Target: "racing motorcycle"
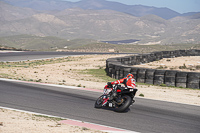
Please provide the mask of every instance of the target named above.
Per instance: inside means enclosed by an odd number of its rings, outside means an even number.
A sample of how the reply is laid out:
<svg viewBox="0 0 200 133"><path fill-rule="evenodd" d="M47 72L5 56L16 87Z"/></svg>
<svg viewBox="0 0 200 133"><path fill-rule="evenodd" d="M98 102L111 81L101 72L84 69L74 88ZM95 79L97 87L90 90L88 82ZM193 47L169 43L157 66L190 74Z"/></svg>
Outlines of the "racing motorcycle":
<svg viewBox="0 0 200 133"><path fill-rule="evenodd" d="M102 95L96 100L95 104L95 108L104 108L102 107L115 108L113 109L117 112L122 112L129 108L129 106L133 104L135 102L134 97L137 91L137 89L122 87L121 85L115 84L113 85L106 85L104 88L103 95ZM110 98L114 96L114 98Z"/></svg>

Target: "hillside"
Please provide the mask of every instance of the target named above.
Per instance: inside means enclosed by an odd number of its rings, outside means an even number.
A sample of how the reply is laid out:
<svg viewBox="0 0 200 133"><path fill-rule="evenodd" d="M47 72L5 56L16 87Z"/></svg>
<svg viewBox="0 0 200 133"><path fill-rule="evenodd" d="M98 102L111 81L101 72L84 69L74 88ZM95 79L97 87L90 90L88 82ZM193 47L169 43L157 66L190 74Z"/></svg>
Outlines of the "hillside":
<svg viewBox="0 0 200 133"><path fill-rule="evenodd" d="M96 42L95 40L83 39L81 39L67 40L55 37L50 36L44 37L33 36L27 35L15 35L17 36L0 37L0 42L2 43L0 46L3 47L8 46L19 49L25 49L45 51L46 50L48 51L60 49L64 49L69 48L67 49L73 48L80 47L83 45L92 44Z"/></svg>
<svg viewBox="0 0 200 133"><path fill-rule="evenodd" d="M81 0L77 2L72 2L60 0L50 0L52 1L46 0L14 0L16 1L10 0L1 0L15 6L22 7L27 7L36 10L44 11L45 10L61 10L73 8L77 8L93 10L112 10L129 14L139 17L146 15L153 14L161 17L165 19L169 19L178 16L182 15L181 14L170 9L166 8L160 8L147 6L139 5L127 5L117 2L108 1L104 0Z"/></svg>
<svg viewBox="0 0 200 133"><path fill-rule="evenodd" d="M22 8L13 6L5 3L1 1L0 2L0 16L1 20L0 22L11 21L13 21L23 19L31 16L39 12L37 11L36 11L30 8Z"/></svg>
<svg viewBox="0 0 200 133"><path fill-rule="evenodd" d="M200 49L200 44L186 44L166 45L158 45L160 44L154 45L156 44L148 45L142 45L122 44L111 44L89 39L78 39L68 40L50 36L44 37L33 36L27 35L15 35L17 36L0 37L0 41L1 43L0 48L4 48L8 46L10 46L12 50L22 50L27 49L31 50L44 51L68 51L89 52L109 52L109 50L115 50L112 52L128 53L126 52L133 53L147 53L155 51L161 51L165 50L166 51L170 50L189 49L193 48L198 49Z"/></svg>
<svg viewBox="0 0 200 133"><path fill-rule="evenodd" d="M36 2L31 0L23 1L25 0L17 0L14 2L11 0L3 0L16 5L20 3L25 7L18 7L10 5L0 0L0 17L1 15L0 24L0 34L1 38L0 45L4 45L9 44L9 46L19 48L28 48L35 49L36 44L41 46L38 46L42 49L47 49L55 47L55 43L43 42L45 41L32 44L33 46L28 45L27 43L26 47L21 44L13 43L4 43L6 38L10 36L21 37L20 35L25 35L36 36L41 39L43 37L53 36L61 39L59 43L56 43L60 45L58 48L62 48L69 45L65 41L67 40L82 39L97 40L93 42L110 41L128 40L132 39L135 40L139 40L131 45L162 45L185 44L200 44L200 19L199 14L191 14L191 16L178 16L168 20L162 18L156 15L147 15L140 17L135 16L125 13L117 11L105 9L106 8L104 3L107 3L107 1L92 0L94 2L87 4L88 1L84 0L80 2L67 4L67 5L74 4L78 5L85 6L86 9L76 8L69 8L64 10L54 11L41 11L35 10L31 8L27 8L30 3L29 2ZM114 3L113 9L117 5L121 8L126 5L118 3ZM53 2L48 3L55 7L57 4ZM96 8L95 10L87 9L92 7ZM40 0L39 2L47 2L49 1ZM96 10L97 5L100 10ZM64 44L60 43L64 40ZM66 4L64 1L63 6ZM30 4L33 6L34 4Z"/></svg>

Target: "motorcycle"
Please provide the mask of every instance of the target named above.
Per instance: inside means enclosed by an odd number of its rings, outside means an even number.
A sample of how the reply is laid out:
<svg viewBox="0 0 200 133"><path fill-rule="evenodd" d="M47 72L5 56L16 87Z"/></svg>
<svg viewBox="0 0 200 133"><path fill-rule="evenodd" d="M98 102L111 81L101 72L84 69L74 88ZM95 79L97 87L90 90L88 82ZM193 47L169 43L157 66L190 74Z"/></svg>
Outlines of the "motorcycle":
<svg viewBox="0 0 200 133"><path fill-rule="evenodd" d="M137 91L137 89L123 87L120 85L117 84L113 85L106 85L104 88L104 90L103 95L102 95L96 100L95 104L95 108L104 108L102 107L115 108L113 109L117 112L123 112L127 109L135 102L134 97ZM110 98L113 96L114 94L114 98Z"/></svg>

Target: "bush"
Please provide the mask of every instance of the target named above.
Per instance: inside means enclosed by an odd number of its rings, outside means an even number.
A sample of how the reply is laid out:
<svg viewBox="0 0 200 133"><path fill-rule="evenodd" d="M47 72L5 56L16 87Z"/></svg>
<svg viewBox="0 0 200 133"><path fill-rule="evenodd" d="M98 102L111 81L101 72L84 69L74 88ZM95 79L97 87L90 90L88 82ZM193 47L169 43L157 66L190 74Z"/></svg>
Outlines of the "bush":
<svg viewBox="0 0 200 133"><path fill-rule="evenodd" d="M164 87L168 87L167 86L166 84L160 84L160 86Z"/></svg>
<svg viewBox="0 0 200 133"><path fill-rule="evenodd" d="M186 65L185 64L184 62L183 66L179 66L179 69L187 69Z"/></svg>
<svg viewBox="0 0 200 133"><path fill-rule="evenodd" d="M141 93L139 96L144 97L144 94Z"/></svg>
<svg viewBox="0 0 200 133"><path fill-rule="evenodd" d="M76 87L81 87L81 84L80 84Z"/></svg>

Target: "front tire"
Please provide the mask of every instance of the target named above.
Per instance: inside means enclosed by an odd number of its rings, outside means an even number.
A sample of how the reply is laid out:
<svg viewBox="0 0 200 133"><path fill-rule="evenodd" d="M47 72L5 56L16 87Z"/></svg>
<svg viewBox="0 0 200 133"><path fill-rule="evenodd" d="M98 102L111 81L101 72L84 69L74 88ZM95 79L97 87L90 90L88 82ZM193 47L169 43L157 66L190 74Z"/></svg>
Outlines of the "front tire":
<svg viewBox="0 0 200 133"><path fill-rule="evenodd" d="M120 105L116 105L115 110L117 112L123 112L124 111L131 105L132 101L131 97L127 95L123 96L122 97L123 101L124 100Z"/></svg>
<svg viewBox="0 0 200 133"><path fill-rule="evenodd" d="M96 100L95 105L94 107L97 108L101 108L103 103L103 95L101 96Z"/></svg>

